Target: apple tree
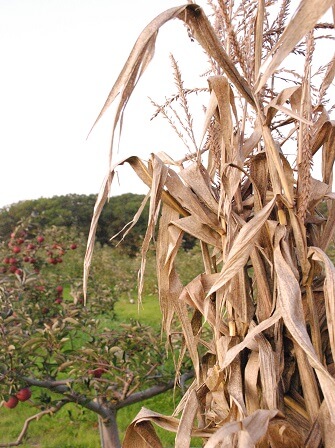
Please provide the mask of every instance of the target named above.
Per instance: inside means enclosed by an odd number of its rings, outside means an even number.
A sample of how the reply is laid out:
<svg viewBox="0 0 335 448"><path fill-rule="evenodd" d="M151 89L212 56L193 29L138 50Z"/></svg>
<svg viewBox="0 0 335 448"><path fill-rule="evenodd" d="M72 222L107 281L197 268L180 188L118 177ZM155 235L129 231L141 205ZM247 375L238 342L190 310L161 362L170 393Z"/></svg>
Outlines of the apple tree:
<svg viewBox="0 0 335 448"><path fill-rule="evenodd" d="M76 250L77 244L64 233L55 228L42 233L28 221L20 224L11 235L10 240L1 246L2 260L0 267L0 396L4 407L12 409L24 402L36 408L36 415L27 422L46 414L51 415L69 403L74 403L96 413L99 418L100 436L104 447L120 447L116 418L117 411L121 408L154 396L174 387L174 369L164 362L166 350L159 336L152 329L136 323L120 323L115 320L114 304L116 299L113 287L91 279L88 292L88 304L84 306L80 282L75 279L67 279L59 268L69 251ZM27 434L28 422L12 446L19 445ZM190 377L193 373L186 373L181 380Z"/></svg>

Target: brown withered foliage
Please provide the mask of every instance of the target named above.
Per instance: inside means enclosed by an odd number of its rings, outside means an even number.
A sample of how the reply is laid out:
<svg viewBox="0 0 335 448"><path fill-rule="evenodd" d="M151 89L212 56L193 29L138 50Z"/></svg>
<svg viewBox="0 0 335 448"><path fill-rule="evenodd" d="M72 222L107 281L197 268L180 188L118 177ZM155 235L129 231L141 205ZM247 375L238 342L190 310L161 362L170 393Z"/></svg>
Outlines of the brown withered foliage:
<svg viewBox="0 0 335 448"><path fill-rule="evenodd" d="M135 155L125 160L150 188L150 218L143 242L139 286L141 292L147 251L157 225L158 231L156 242L157 272L163 329L173 352L173 333L176 320L182 329L184 348L179 355L191 358L195 374L194 380L172 416L165 416L143 408L127 430L123 447L162 447L152 423L176 433L175 447L190 447L192 437L201 437L205 447L333 447L335 435L335 268L325 252L332 240L335 224L335 195L332 190L335 149L335 129L329 95L335 75L335 59L331 53L334 24L323 22L325 13L335 14L334 0L303 0L299 2L260 0L209 0L212 13L208 18L201 7L193 2L167 10L154 19L141 33L98 118L118 96L118 102L113 129L119 124L137 80L152 59L158 29L171 19L179 19L187 25L190 36L202 46L209 59L208 85L209 99L206 109L202 141L196 142L192 129L192 118L187 108L187 98L193 89L184 89L177 63L173 61L178 93L173 99L180 102L186 117L179 132L192 140L193 153L175 164L171 157L154 154L146 164ZM199 240L203 258L203 272L186 285L181 284L176 265L183 233L187 233ZM95 207L85 264L86 281L93 249L95 231L100 212L108 196L115 168L111 166ZM319 46L330 57L323 67L314 67ZM319 181L312 176L313 161L320 154L322 167ZM156 110L167 115L171 100ZM176 379L181 359L176 359Z"/></svg>

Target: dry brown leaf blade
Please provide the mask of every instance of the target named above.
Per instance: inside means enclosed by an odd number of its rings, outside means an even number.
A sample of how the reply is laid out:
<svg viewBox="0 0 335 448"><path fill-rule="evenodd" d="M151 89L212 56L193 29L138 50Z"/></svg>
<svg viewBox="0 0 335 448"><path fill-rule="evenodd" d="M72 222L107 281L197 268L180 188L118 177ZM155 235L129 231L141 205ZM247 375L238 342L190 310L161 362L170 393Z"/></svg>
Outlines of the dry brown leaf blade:
<svg viewBox="0 0 335 448"><path fill-rule="evenodd" d="M259 357L260 375L262 384L263 398L266 404L266 409L278 409L278 396L277 389L278 391L279 371L278 373L275 360L275 356L270 343L263 334L259 333L255 338L259 348Z"/></svg>
<svg viewBox="0 0 335 448"><path fill-rule="evenodd" d="M216 215L218 214L218 203L214 197L211 187L211 180L205 168L201 165L197 163L193 163L185 169L180 170L180 176L193 191L199 200L205 204L208 208L210 210Z"/></svg>
<svg viewBox="0 0 335 448"><path fill-rule="evenodd" d="M258 381L260 366L260 361L258 353L255 351L251 351L247 364L244 371L245 393L245 400L248 416L260 408L259 396L258 385L257 386Z"/></svg>
<svg viewBox="0 0 335 448"><path fill-rule="evenodd" d="M145 54L148 47L153 53L154 49L154 40L156 39L159 28L172 18L179 14L186 7L183 6L172 8L160 14L146 26L138 38L125 64L107 98L103 107L93 125L92 130L112 103L121 92L128 93L128 98L125 95L122 101L126 103L132 91L134 87L134 82L131 81L135 74L137 76L142 74L141 69L141 63L144 56L149 57ZM123 106L120 102L120 107L123 108ZM131 88L127 87L131 84ZM115 121L114 123L114 130L115 128Z"/></svg>
<svg viewBox="0 0 335 448"><path fill-rule="evenodd" d="M230 80L235 86L243 97L253 106L255 106L253 95L249 86L244 78L238 72L235 65L224 49L209 21L201 8L195 4L190 4L179 14L179 18L184 21L190 28L194 37L204 49L208 55L215 59L219 65L224 71Z"/></svg>
<svg viewBox="0 0 335 448"><path fill-rule="evenodd" d="M335 419L335 381L321 363L316 354L306 329L302 305L301 292L299 284L290 267L282 255L278 240L274 252L274 265L278 281L278 302L285 324L296 342L306 354L312 367L313 367L320 383L321 388L333 422Z"/></svg>
<svg viewBox="0 0 335 448"><path fill-rule="evenodd" d="M168 257L168 249L170 245L170 239L171 235L168 230L171 221L175 219L177 215L177 212L167 204L163 204L159 226L157 242L156 256L157 276L159 292L159 299L162 316L162 324L168 339L171 332L171 325L174 313L174 308L173 304L175 300L174 295L178 293L178 291L171 291L170 285L173 266L173 260L172 256Z"/></svg>
<svg viewBox="0 0 335 448"><path fill-rule="evenodd" d="M246 263L254 247L255 242L260 230L264 225L275 204L276 198L273 198L266 206L241 228L234 242L221 272L218 280L212 287L208 293L208 297L210 295L226 284Z"/></svg>
<svg viewBox="0 0 335 448"><path fill-rule="evenodd" d="M111 171L106 177L103 183L98 196L95 204L88 237L85 257L84 261L83 282L84 300L86 304L87 298L87 291L89 271L93 255L95 240L96 231L100 215L107 199L109 194L109 187L113 179L114 171Z"/></svg>
<svg viewBox="0 0 335 448"><path fill-rule="evenodd" d="M240 432L245 432L243 444L239 445L244 448L253 448L257 442L268 430L269 421L278 415L278 410L257 410L251 415L239 421L226 423L212 435L204 446L204 448L216 448L220 443L224 443L225 439L229 436Z"/></svg>
<svg viewBox="0 0 335 448"><path fill-rule="evenodd" d="M333 4L333 0L301 0L301 1L297 9L289 23L285 29L278 42L272 50L263 64L260 71L262 73L257 82L255 88L257 92L263 87L269 78L275 71L281 63L288 55L305 35L313 28L318 19L322 17Z"/></svg>
<svg viewBox="0 0 335 448"><path fill-rule="evenodd" d="M221 240L220 236L212 229L209 226L198 221L199 220L192 215L191 216L183 218L176 220L171 223L189 234L206 243L219 248L221 247Z"/></svg>
<svg viewBox="0 0 335 448"><path fill-rule="evenodd" d="M198 401L197 396L195 390L191 390L188 396L181 418L179 424L175 441L175 448L182 448L190 446L193 424L195 418L198 410Z"/></svg>
<svg viewBox="0 0 335 448"><path fill-rule="evenodd" d="M219 223L216 215L205 206L193 192L189 186L185 184L177 173L171 169L169 169L166 183L167 193L178 203L182 206L184 211L181 216L191 215L196 216L199 221L207 225L216 229L220 229Z"/></svg>
<svg viewBox="0 0 335 448"><path fill-rule="evenodd" d="M148 425L148 423L152 423L168 431L177 433L179 425L179 421L177 418L161 414L142 407L141 411L137 415L132 422L127 428L123 444L123 448L148 448L151 446L143 443L146 443L141 435L137 432L138 425L144 425L144 429L149 437L152 437L152 440L155 440L155 432L153 427ZM203 437L208 438L213 433L213 429L199 429L193 428L192 432L192 436ZM153 445L152 448L159 448L163 445Z"/></svg>
<svg viewBox="0 0 335 448"><path fill-rule="evenodd" d="M219 274L201 274L196 277L188 284L184 287L179 299L183 301L192 307L200 311L204 318L212 327L217 329L223 334L228 335L229 331L227 326L223 320L220 321L218 327L216 320L215 314L215 310L211 301L206 300L206 296L211 286L213 285Z"/></svg>
<svg viewBox="0 0 335 448"><path fill-rule="evenodd" d="M221 369L223 369L230 365L233 360L244 348L249 347L253 347L255 338L258 334L264 331L276 323L281 318L281 314L279 310L276 310L273 315L256 326L250 329L244 339L240 343L233 347L229 349L223 362L220 366Z"/></svg>
<svg viewBox="0 0 335 448"><path fill-rule="evenodd" d="M308 256L317 261L323 263L325 270L324 293L325 302L326 306L327 326L329 334L329 341L332 353L333 359L335 359L335 270L334 265L325 252L319 248L315 247L310 247L309 249Z"/></svg>

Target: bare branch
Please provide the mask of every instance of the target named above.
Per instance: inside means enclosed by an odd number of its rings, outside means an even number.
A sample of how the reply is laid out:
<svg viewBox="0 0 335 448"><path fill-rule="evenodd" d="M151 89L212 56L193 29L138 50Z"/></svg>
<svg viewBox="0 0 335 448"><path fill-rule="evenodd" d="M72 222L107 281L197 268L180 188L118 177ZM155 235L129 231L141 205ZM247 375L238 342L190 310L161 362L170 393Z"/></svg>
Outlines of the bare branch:
<svg viewBox="0 0 335 448"><path fill-rule="evenodd" d="M70 400L66 398L61 400L56 404L56 405L48 409L42 411L26 419L23 426L21 431L16 441L14 442L0 443L0 447L9 447L18 446L22 443L25 436L28 430L30 423L35 420L39 420L41 418L46 415L50 415L54 414L59 411L62 407L70 402Z"/></svg>
<svg viewBox="0 0 335 448"><path fill-rule="evenodd" d="M129 405L136 403L155 396L172 389L175 385L175 381L172 380L165 384L155 385L145 390L134 393L130 395L122 401L116 404L114 409L118 410ZM194 371L190 371L185 373L181 377L181 381L180 381L184 388L185 381L186 381L194 376Z"/></svg>

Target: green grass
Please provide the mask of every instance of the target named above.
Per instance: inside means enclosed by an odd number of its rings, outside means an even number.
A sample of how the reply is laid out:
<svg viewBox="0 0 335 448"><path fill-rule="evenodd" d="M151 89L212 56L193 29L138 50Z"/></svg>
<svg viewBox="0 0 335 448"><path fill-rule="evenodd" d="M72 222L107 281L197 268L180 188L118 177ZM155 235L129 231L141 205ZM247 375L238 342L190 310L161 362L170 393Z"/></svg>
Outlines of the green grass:
<svg viewBox="0 0 335 448"><path fill-rule="evenodd" d="M95 448L99 446L99 436L96 416L92 413L88 411L84 411L71 404L51 417L45 416L38 421L34 421L30 424L27 437L24 444L20 445L24 448L38 447L39 448ZM0 443L2 443L16 440L26 419L37 411L30 404L23 403L13 410L9 410L4 408L0 409L1 429ZM72 418L69 417L72 413Z"/></svg>
<svg viewBox="0 0 335 448"><path fill-rule="evenodd" d="M122 296L115 304L116 322L128 322L131 320L139 321L141 324L150 326L156 329L160 328L161 322L161 314L159 304L158 297L154 295L148 295L143 298L142 304L138 304L136 295L132 298L135 302L130 304L129 297Z"/></svg>

